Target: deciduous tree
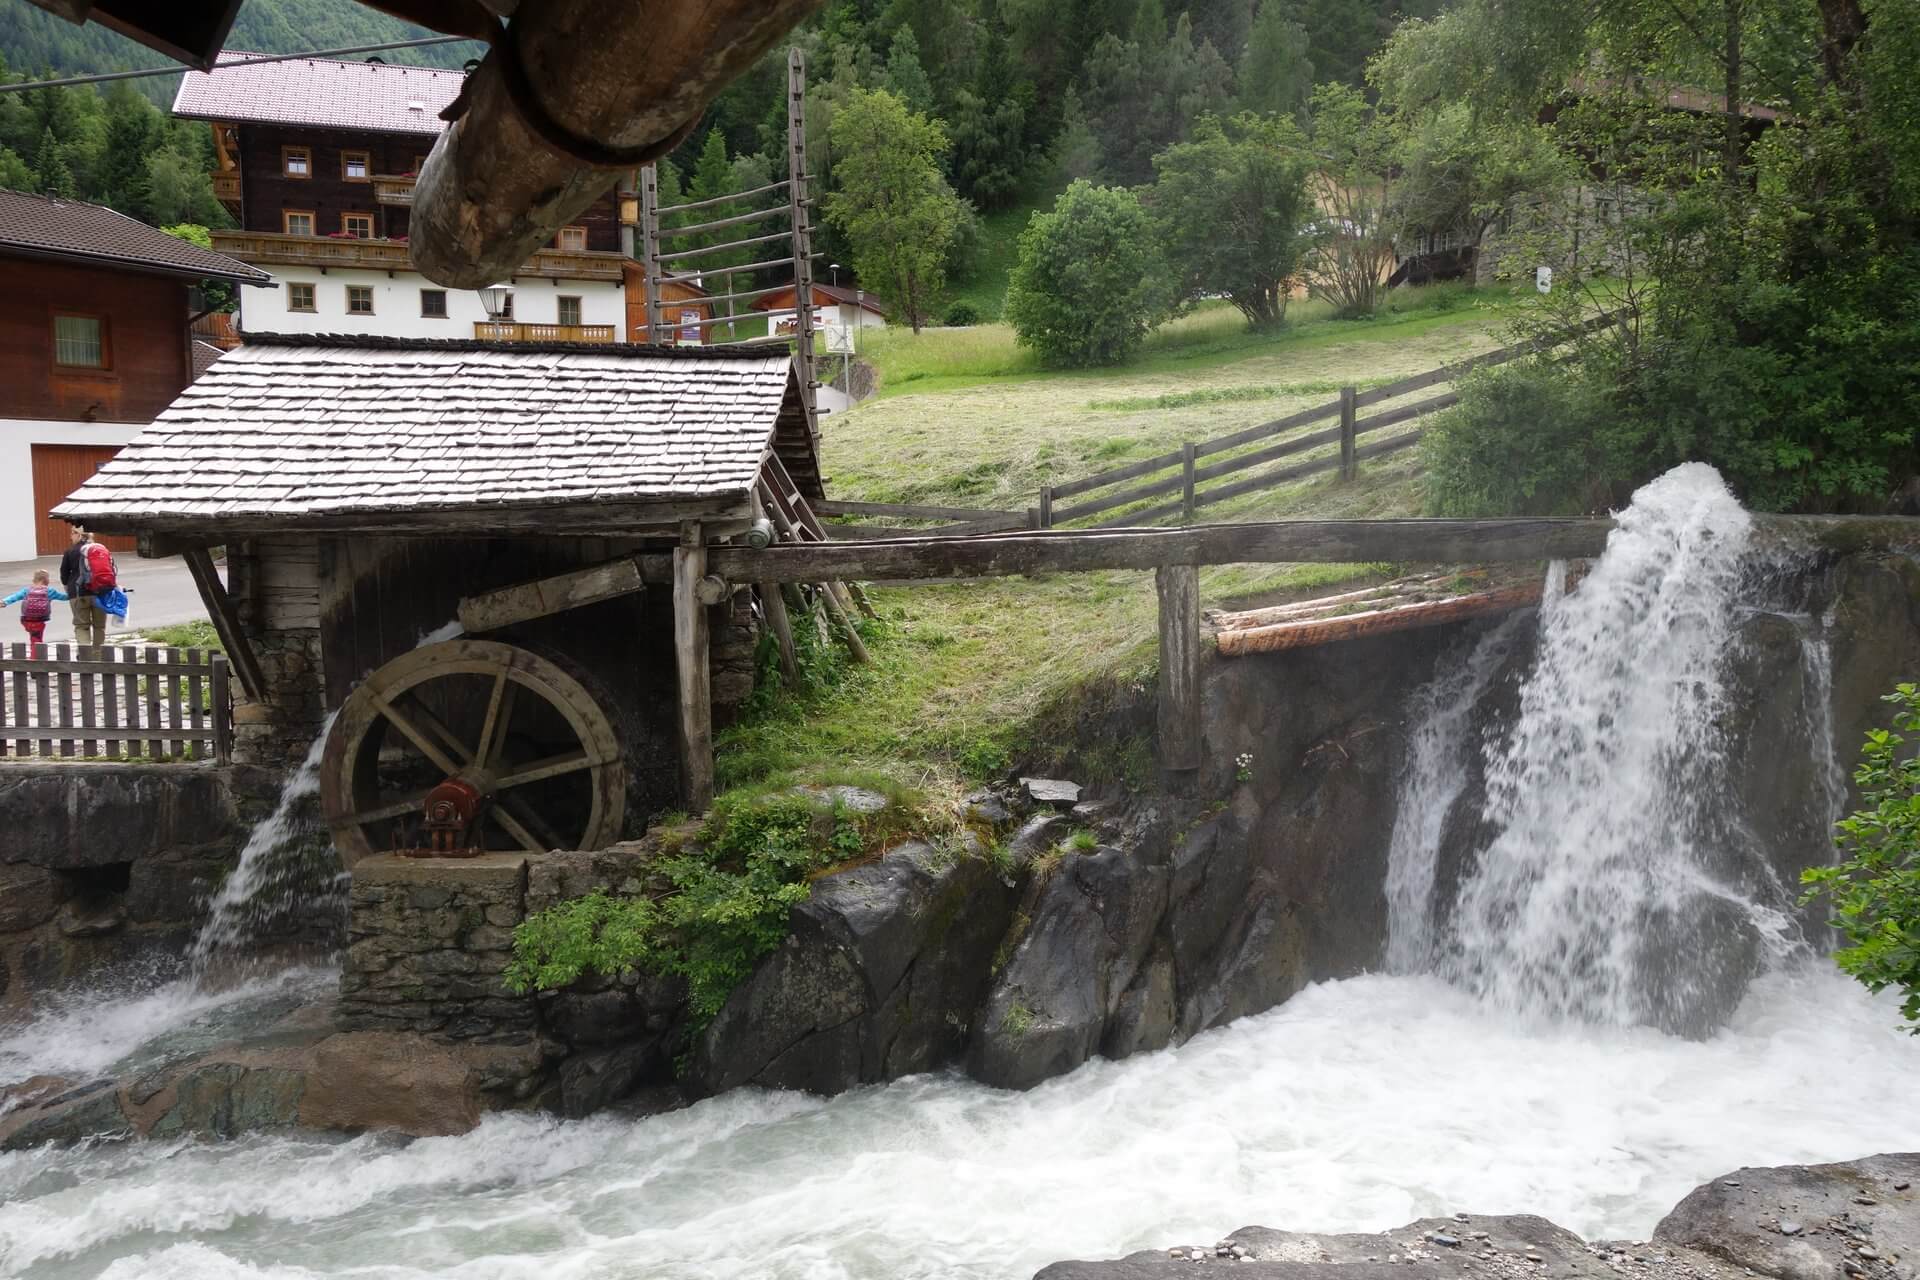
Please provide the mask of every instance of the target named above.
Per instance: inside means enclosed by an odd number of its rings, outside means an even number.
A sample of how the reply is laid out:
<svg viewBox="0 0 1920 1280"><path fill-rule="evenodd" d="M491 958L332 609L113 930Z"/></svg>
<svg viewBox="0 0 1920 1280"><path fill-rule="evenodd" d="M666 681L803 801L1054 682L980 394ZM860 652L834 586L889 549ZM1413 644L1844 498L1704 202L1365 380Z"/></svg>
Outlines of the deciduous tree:
<svg viewBox="0 0 1920 1280"><path fill-rule="evenodd" d="M943 285L947 253L961 215L958 200L940 173L939 162L948 145L941 125L909 109L889 92L856 90L834 120L832 139L837 158L835 173L838 189L825 198L826 217L842 230L851 246L852 264L865 286L892 304L917 330Z"/></svg>
<svg viewBox="0 0 1920 1280"><path fill-rule="evenodd" d="M1071 366L1112 365L1130 358L1153 325L1165 317L1172 296L1166 265L1151 218L1132 191L1076 181L1060 196L1052 211L1034 216L1020 238L1018 260L1010 276L1005 315L1013 325L1019 342L1036 350L1047 364Z"/></svg>

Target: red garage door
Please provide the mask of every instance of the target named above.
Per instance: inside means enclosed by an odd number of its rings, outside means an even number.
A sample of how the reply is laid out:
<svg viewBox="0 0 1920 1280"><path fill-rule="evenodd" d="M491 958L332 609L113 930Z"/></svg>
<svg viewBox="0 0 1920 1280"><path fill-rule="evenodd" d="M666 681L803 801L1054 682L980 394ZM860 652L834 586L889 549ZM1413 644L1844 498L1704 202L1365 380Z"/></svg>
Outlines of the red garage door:
<svg viewBox="0 0 1920 1280"><path fill-rule="evenodd" d="M31 446L35 512L37 524L37 553L41 555L61 554L69 545L68 527L65 522L53 519L47 513L64 500L118 452L118 446L80 446L35 444ZM113 551L132 551L136 544L132 537L104 536L99 539Z"/></svg>

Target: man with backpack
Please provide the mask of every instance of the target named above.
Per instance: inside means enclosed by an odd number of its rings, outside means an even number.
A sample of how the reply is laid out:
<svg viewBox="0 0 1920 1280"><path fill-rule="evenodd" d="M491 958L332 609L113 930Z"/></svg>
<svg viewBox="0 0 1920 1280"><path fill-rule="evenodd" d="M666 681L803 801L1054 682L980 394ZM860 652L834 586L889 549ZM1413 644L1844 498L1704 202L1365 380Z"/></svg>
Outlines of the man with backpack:
<svg viewBox="0 0 1920 1280"><path fill-rule="evenodd" d="M105 546L92 541L90 534L79 525L70 528L70 546L63 555L60 568L62 585L70 598L76 644L104 647L106 643L107 615L96 598L99 593L117 586L117 572L111 554Z"/></svg>

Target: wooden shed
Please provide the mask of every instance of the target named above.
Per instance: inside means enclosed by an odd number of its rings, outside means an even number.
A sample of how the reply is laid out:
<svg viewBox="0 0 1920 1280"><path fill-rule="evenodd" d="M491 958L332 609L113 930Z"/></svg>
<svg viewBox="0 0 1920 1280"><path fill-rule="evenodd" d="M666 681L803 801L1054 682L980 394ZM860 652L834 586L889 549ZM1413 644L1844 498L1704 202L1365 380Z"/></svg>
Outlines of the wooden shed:
<svg viewBox="0 0 1920 1280"><path fill-rule="evenodd" d="M711 779L687 776L711 751L684 736L751 690L753 622L746 594L700 599L705 546L758 532L770 475L783 495L819 496L820 474L792 361L786 351L248 335L58 510L97 529L138 534L145 554L186 554L248 699L236 709L238 749L256 760L290 763L326 732L322 777L327 808L344 858L418 841L423 804L438 785L463 778L497 822L461 836L483 847L590 847L633 833L648 815L710 790ZM452 636L461 598L649 551L669 551L690 570L674 580L467 637ZM209 551L226 548L224 583Z"/></svg>

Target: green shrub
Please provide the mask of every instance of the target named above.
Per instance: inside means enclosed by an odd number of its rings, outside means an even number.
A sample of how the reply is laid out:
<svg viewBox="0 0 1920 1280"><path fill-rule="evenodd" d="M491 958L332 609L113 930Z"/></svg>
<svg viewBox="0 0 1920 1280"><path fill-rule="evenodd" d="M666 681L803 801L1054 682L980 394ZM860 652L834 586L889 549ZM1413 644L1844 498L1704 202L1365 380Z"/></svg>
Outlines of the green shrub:
<svg viewBox="0 0 1920 1280"><path fill-rule="evenodd" d="M1462 380L1459 404L1436 416L1419 445L1428 471L1427 502L1432 514L1448 516L1535 516L1580 514L1608 506L1614 469L1609 460L1611 411L1604 385L1572 368L1524 361L1480 372Z"/></svg>
<svg viewBox="0 0 1920 1280"><path fill-rule="evenodd" d="M1004 313L1020 344L1034 349L1046 364L1079 367L1120 364L1134 355L1150 329L1166 317L1171 299L1168 271L1152 222L1133 192L1117 187L1097 187L1081 179L1070 185L1050 212L1035 215L1019 239L1019 258L1011 274Z"/></svg>
<svg viewBox="0 0 1920 1280"><path fill-rule="evenodd" d="M1824 897L1834 909L1833 925L1852 944L1835 953L1838 966L1876 993L1891 987L1903 993L1901 1012L1920 1036L1920 759L1901 749L1920 728L1920 686L1904 682L1883 699L1897 707L1891 729L1870 730L1854 777L1868 806L1840 821L1837 843L1848 859L1837 866L1806 869L1802 880L1812 887L1803 902Z"/></svg>
<svg viewBox="0 0 1920 1280"><path fill-rule="evenodd" d="M980 323L981 317L977 308L968 302L961 301L953 303L946 311L943 322L947 327L969 327Z"/></svg>
<svg viewBox="0 0 1920 1280"><path fill-rule="evenodd" d="M690 1006L697 1025L711 1021L731 992L785 936L790 908L808 898L810 878L821 871L857 858L905 830L913 812L911 796L896 791L879 813L855 813L838 801L788 790L722 797L692 843L654 863L647 891L633 897L613 897L599 891L531 916L514 931L514 957L504 977L508 989L518 992L561 989L589 973L613 976L632 970L678 975L688 981Z"/></svg>

